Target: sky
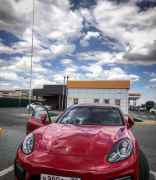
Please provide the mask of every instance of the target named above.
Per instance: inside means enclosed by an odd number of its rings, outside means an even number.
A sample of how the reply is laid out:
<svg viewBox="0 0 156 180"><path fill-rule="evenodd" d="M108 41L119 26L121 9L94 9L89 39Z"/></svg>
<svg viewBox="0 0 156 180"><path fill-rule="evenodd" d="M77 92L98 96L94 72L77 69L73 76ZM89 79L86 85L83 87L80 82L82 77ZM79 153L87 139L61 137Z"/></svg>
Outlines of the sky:
<svg viewBox="0 0 156 180"><path fill-rule="evenodd" d="M34 35L33 65L32 88L40 88L45 84L58 84L63 83L63 77L68 75L70 80L110 80L118 79L131 80L131 92L138 92L142 94L141 103L148 100L156 100L156 0L87 0L35 0ZM0 0L0 89L24 89L29 88L30 73L32 30L32 17L33 11L32 0Z"/></svg>

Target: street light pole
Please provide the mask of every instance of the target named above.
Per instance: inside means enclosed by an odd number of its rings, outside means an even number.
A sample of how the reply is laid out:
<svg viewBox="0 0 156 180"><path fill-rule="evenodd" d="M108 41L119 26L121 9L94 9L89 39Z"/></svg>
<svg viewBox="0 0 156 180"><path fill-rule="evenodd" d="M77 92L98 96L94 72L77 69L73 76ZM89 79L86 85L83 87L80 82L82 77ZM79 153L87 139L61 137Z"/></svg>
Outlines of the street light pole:
<svg viewBox="0 0 156 180"><path fill-rule="evenodd" d="M30 77L29 92L29 104L31 104L32 98L32 82L33 68L33 61L34 47L34 29L35 15L35 0L32 0L33 2L32 1L33 5L32 20L32 37L31 41L32 45L31 43L31 48L30 63Z"/></svg>
<svg viewBox="0 0 156 180"><path fill-rule="evenodd" d="M64 76L64 81L62 91L62 106L61 104L62 108L63 111L64 107L66 108L67 106L67 92L68 94L67 89L67 85L69 77L70 76Z"/></svg>
<svg viewBox="0 0 156 180"><path fill-rule="evenodd" d="M65 81L66 77L64 75L64 80L62 90L62 110L64 110L64 99L65 91L64 93L65 89Z"/></svg>
<svg viewBox="0 0 156 180"><path fill-rule="evenodd" d="M66 76L66 85L65 98L65 106L67 109L67 103L68 93L68 89L67 85L68 85L69 76Z"/></svg>

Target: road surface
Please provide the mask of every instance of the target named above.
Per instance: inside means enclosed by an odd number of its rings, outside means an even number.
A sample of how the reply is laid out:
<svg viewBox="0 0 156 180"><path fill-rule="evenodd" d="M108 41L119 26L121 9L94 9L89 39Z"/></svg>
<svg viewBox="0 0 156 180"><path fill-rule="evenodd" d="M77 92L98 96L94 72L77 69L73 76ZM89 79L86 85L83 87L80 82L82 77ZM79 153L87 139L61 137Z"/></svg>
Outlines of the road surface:
<svg viewBox="0 0 156 180"><path fill-rule="evenodd" d="M13 168L12 164L13 165L17 148L23 139L25 135L26 130L25 132L26 123L28 116L25 109L23 108L0 108L0 180L16 180L14 179ZM133 129L135 135L140 143L141 147L147 156L152 174L151 175L150 180L156 180L156 145L155 141L156 143L155 137L156 139L156 125L136 125ZM155 174L155 179L154 177Z"/></svg>

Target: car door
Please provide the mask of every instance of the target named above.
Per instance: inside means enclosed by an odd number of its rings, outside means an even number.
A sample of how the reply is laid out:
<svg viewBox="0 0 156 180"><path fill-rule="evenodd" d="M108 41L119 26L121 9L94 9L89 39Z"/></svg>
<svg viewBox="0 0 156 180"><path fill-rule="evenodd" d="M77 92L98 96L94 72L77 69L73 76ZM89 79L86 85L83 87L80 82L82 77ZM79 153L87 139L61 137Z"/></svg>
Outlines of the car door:
<svg viewBox="0 0 156 180"><path fill-rule="evenodd" d="M51 123L51 120L50 120L48 111L44 107L40 106L40 107L35 108L32 113L31 117L28 119L27 126L27 134L38 128L39 128L48 124ZM43 113L45 116L46 114L46 120L43 124L42 117Z"/></svg>

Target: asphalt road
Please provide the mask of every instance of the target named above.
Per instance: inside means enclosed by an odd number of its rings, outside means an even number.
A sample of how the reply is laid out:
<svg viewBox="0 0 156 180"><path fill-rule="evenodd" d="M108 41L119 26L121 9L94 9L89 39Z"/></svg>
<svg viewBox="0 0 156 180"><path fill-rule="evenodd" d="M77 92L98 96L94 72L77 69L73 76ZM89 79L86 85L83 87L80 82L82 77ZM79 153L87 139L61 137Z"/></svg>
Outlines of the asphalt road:
<svg viewBox="0 0 156 180"><path fill-rule="evenodd" d="M0 172L5 169L13 165L17 148L23 139L25 135L26 129L25 131L27 117L25 109L21 108L16 109L14 108L0 108L0 128L4 128L4 132L0 135ZM1 176L0 179L1 180L14 180L13 173L13 171L5 176Z"/></svg>
<svg viewBox="0 0 156 180"><path fill-rule="evenodd" d="M23 139L25 135L25 130L27 117L26 110L22 108L14 109L16 108L0 108L0 128L4 129L4 132L0 133L0 180L15 180L14 178L13 171L13 167L12 166L15 158L16 150L18 146ZM142 149L145 153L148 159L150 165L150 169L154 172L156 173L156 140L155 142L156 134L156 125L136 125L133 129L134 133L140 144ZM155 178L151 173L151 177L150 180L156 180L156 176ZM6 175L1 175L4 173Z"/></svg>

